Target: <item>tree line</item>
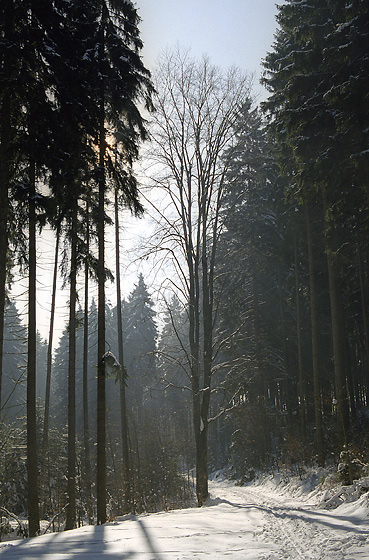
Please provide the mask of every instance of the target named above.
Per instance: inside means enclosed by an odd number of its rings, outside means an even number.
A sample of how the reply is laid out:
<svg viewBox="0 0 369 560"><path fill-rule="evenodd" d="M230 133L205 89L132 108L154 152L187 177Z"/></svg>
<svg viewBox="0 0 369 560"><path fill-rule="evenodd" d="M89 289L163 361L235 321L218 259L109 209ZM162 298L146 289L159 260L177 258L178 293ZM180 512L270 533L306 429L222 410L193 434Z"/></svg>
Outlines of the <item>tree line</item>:
<svg viewBox="0 0 369 560"><path fill-rule="evenodd" d="M105 333L105 283L108 272L105 261L106 198L109 190L116 188L120 202L136 213L141 211L131 165L138 154L138 144L147 135L144 120L138 108L139 103L150 107L152 88L149 75L140 58L141 42L137 25L139 20L136 10L130 2L69 2L64 1L24 2L9 0L1 5L1 108L0 175L1 194L0 239L1 276L0 281L0 348L3 348L3 320L12 255L27 265L28 273L27 412L27 456L29 533L34 536L39 530L39 514L36 406L36 244L37 230L47 223L55 229L57 238L63 234L69 245L69 255L63 266L70 290L69 314L68 415L68 489L69 497L67 529L75 525L75 432L76 286L78 269L84 264L98 282L98 333L97 512L98 524L106 521L106 498ZM93 242L97 250L90 250Z"/></svg>
<svg viewBox="0 0 369 560"><path fill-rule="evenodd" d="M264 62L263 81L270 95L260 108L254 107L247 77L233 70L223 74L206 59L194 62L189 53L174 52L162 60L155 85L159 98L153 120L153 148L148 155L157 167L150 181L162 192L162 201L152 203L159 227L149 251L157 250L159 260L164 250L176 274L166 284L179 294L188 316L187 334L175 333L181 342L192 399L196 447L197 493L199 504L207 497L207 469L213 453L212 438L221 445L224 436L236 474L246 477L258 468L272 468L281 464L293 464L302 458L319 462L338 461L342 452L357 464L367 461L366 440L368 381L367 308L368 279L367 236L368 97L365 86L368 59L366 46L368 7L364 2L297 2L290 0L278 9L276 41ZM354 470L351 461L345 481L352 481ZM210 458L207 441L210 436Z"/></svg>
<svg viewBox="0 0 369 560"><path fill-rule="evenodd" d="M238 132L238 148L232 159L229 191L226 203L226 232L222 252L227 255L220 273L228 276L223 324L241 326L240 334L227 351L238 357L247 349L231 383L248 380L239 396L236 408L237 428L233 435L234 449L242 454L237 463L245 475L256 466L270 464L274 442L285 448L285 461L292 463L305 456L313 457L321 465L345 449L357 461L367 461L368 350L367 313L368 275L368 190L367 182L368 154L368 97L364 84L369 61L366 46L368 7L364 2L296 2L292 0L280 6L277 18L279 25L272 51L265 57L263 81L270 95L262 105L262 116L255 114L255 123L260 123L251 135L244 118ZM350 468L345 482L352 482L353 472Z"/></svg>
<svg viewBox="0 0 369 560"><path fill-rule="evenodd" d="M48 221L69 243L61 264L70 287L68 327L53 360L54 392L61 404L59 421L68 431L67 487L64 491L68 529L76 524L76 464L76 456L83 457L83 474L96 470L95 496L84 496L84 508L92 523L95 497L98 524L106 520L106 482L119 502L116 511L149 510L159 496L181 493L184 471L194 468L198 506L208 498L208 470L229 464L235 478L250 479L255 471L308 461L338 461L342 450L364 463L367 459L366 447L369 352L368 311L367 179L368 159L367 28L368 6L363 2L288 1L278 8L278 28L271 52L265 57L263 81L270 95L258 108L253 104L251 79L237 69L224 71L179 49L162 56L153 80L140 62L137 13L129 3L86 3L86 11L72 2L50 2L48 26L35 5L22 12L21 4L8 1L3 12L2 45L17 45L23 52L3 48L1 112L1 185L5 185L1 241L11 271L10 246L27 264L29 272L29 314L27 358L27 480L35 480L37 469L35 375L35 227ZM121 302L119 248L119 205L127 205L135 214L142 212L142 199L159 226L145 246L145 258L164 270L162 328L157 341L154 323L144 358L151 356L150 372L141 364L135 369L141 350L132 342L144 323L142 315L134 328L131 303L108 310L104 290L105 280L112 277L105 264L104 239L109 188L114 194L115 213L117 302ZM147 475L139 477L142 454L153 454L152 442L145 438L145 414L159 423L157 449L165 450L156 482ZM144 154L151 194L140 189L141 203L131 165L148 130L151 136ZM97 417L83 417L84 437L76 440L76 402L78 413L87 411L92 398L97 402ZM38 496L29 493L30 534L38 532ZM85 310L77 310L77 271L84 269ZM142 96L150 106L154 97L155 110L144 123L135 103ZM168 486L174 471L180 475L177 484L151 501L147 497L166 480ZM91 275L100 286L96 307L89 307L88 288ZM96 456L88 457L90 429L97 433ZM94 363L97 380L92 397L86 388ZM66 28L76 42L75 56L64 43ZM96 332L94 353L88 358L89 331ZM12 98L9 87L20 79L19 95ZM356 473L351 460L345 481L351 482ZM188 441L187 453L178 452L178 443ZM172 464L171 474L162 467L164 459ZM110 405L114 421L105 423ZM119 436L119 457L112 452ZM147 396L157 391L152 408ZM44 427L49 422L46 397ZM109 468L106 459L107 441L110 445ZM3 306L5 310L6 279L4 275ZM83 441L84 455L75 449ZM144 492L136 489L149 480ZM48 367L46 388L52 378ZM137 286L144 293L143 277ZM26 236L21 225L30 228Z"/></svg>
<svg viewBox="0 0 369 560"><path fill-rule="evenodd" d="M127 419L129 426L129 486L130 503L127 504L126 472L122 450L120 407L120 372L115 358L118 354L117 335L117 306L106 305L106 327L110 361L106 362L107 460L107 514L111 518L125 511L141 512L154 511L193 503L189 480L191 465L186 447L191 448L191 429L185 405L171 404L173 396L165 395L162 385L163 360L155 350L164 344L163 337L158 335L156 314L142 274L127 300L122 300L121 305L124 328L123 337L125 348ZM4 354L7 373L3 390L4 403L2 432L1 483L1 506L20 517L25 515L27 480L24 458L26 383L26 360L27 349L18 311L12 302L8 302L6 315ZM96 448L95 444L97 391L96 382L97 304L92 300L88 313L88 334L87 357L84 342L85 326L83 308L77 309L76 354L76 522L80 526L84 521L94 522L94 505L96 497ZM68 425L68 399L69 332L66 327L55 349L51 384L48 447L38 458L38 467L42 475L39 482L41 519L54 519L54 529L62 527L65 521L68 492L66 475L67 469ZM39 339L38 354L37 415L37 445L42 449L46 387L47 343ZM84 363L87 358L87 377L84 377ZM87 438L85 433L86 423L88 427Z"/></svg>

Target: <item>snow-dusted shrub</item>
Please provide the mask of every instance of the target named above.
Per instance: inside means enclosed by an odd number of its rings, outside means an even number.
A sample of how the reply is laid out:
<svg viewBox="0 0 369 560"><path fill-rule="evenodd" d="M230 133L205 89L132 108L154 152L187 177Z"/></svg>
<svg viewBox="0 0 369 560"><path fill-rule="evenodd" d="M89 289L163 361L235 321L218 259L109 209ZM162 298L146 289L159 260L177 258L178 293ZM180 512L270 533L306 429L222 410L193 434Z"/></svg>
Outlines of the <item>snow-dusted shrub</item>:
<svg viewBox="0 0 369 560"><path fill-rule="evenodd" d="M340 454L340 461L338 465L337 471L338 479L342 484L347 485L351 485L355 481L368 474L369 465L363 462L358 451L353 449L352 447L344 446L344 448Z"/></svg>

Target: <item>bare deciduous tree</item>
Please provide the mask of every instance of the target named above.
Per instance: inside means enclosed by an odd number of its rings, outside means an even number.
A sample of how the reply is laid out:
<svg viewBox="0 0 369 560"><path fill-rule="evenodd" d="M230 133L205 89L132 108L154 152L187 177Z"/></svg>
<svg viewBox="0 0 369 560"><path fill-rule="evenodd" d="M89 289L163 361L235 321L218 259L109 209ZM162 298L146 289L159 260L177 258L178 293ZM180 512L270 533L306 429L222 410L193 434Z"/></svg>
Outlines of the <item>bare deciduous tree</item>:
<svg viewBox="0 0 369 560"><path fill-rule="evenodd" d="M224 72L210 64L206 57L199 62L192 60L188 53L177 51L163 56L159 64L155 86L158 94L153 122L151 156L154 170L152 181L163 194L163 199L156 204L160 229L160 242L156 245L170 254L178 277L178 283L171 274L171 281L185 297L189 318L188 338L189 342L188 364L192 397L194 430L196 446L196 488L198 504L202 506L208 495L208 470L207 447L209 414L215 353L214 331L216 310L214 294L214 279L218 239L221 228L220 212L223 202L225 174L228 168L225 154L233 144L235 133L235 123L245 102L249 101L251 80L234 68Z"/></svg>

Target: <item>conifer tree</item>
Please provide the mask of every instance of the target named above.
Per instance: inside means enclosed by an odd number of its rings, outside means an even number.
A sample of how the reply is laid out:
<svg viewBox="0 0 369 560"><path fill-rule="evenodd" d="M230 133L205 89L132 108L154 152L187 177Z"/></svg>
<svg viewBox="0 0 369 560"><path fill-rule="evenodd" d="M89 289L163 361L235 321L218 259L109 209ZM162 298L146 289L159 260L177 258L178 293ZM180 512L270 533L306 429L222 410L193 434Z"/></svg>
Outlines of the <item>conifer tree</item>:
<svg viewBox="0 0 369 560"><path fill-rule="evenodd" d="M6 299L6 283L8 248L9 241L8 220L10 212L10 186L11 176L12 142L14 138L14 131L11 124L12 115L16 112L12 95L15 85L18 66L15 62L17 57L15 35L15 21L13 0L7 0L0 6L0 20L2 41L0 45L0 79L2 84L0 96L0 196L2 202L0 206L0 261L4 264L0 268L0 415L2 408L1 404L2 394L3 348L4 318Z"/></svg>
<svg viewBox="0 0 369 560"><path fill-rule="evenodd" d="M157 346L157 352L158 358L157 362L158 376L160 380L160 410L165 422L170 424L173 437L173 444L181 444L185 435L191 432L190 410L191 404L189 385L190 380L189 353L188 342L186 345L186 334L188 330L188 318L186 310L175 292L166 303L162 320L163 324ZM191 447L187 452L192 452Z"/></svg>
<svg viewBox="0 0 369 560"><path fill-rule="evenodd" d="M129 378L127 392L127 396L131 407L138 421L143 417L143 409L150 405L150 401L152 397L152 391L157 383L156 368L156 348L157 328L155 322L155 311L142 274L140 274L137 283L129 297L126 308L126 315L127 319L125 344L126 352L126 365Z"/></svg>
<svg viewBox="0 0 369 560"><path fill-rule="evenodd" d="M4 343L3 364L4 368L2 412L3 420L8 422L17 418L24 414L24 404L26 400L26 389L25 385L26 377L26 337L27 335L25 326L21 322L21 318L14 301L10 299L7 303L5 311L4 332Z"/></svg>
<svg viewBox="0 0 369 560"><path fill-rule="evenodd" d="M39 187L39 179L48 162L48 155L51 142L50 122L52 117L51 100L48 94L50 86L50 76L44 57L48 47L48 38L45 18L52 17L53 10L50 2L46 3L41 11L38 2L31 2L29 8L23 5L23 32L22 43L23 47L21 85L22 120L18 124L21 134L22 156L23 164L19 174L20 184L19 199L23 204L23 209L27 211L28 229L28 340L27 382L27 460L29 536L35 536L39 530L38 475L36 407L36 350L37 340L36 317L36 271L37 267L36 244L36 227L44 211L44 199Z"/></svg>
<svg viewBox="0 0 369 560"><path fill-rule="evenodd" d="M116 299L117 303L116 307L117 329L118 356L120 367L119 385L120 387L120 417L122 450L123 474L124 498L124 513L130 512L132 508L132 486L131 463L129 448L129 437L126 392L127 377L125 365L124 352L123 327L122 307L121 286L120 276L121 272L120 267L120 242L119 219L119 202L117 189L115 189L114 198L115 230L115 242L116 264L115 274L116 278Z"/></svg>
<svg viewBox="0 0 369 560"><path fill-rule="evenodd" d="M112 171L111 158L112 152L107 141L107 126L115 136L117 152L125 165L125 173L115 173L116 185L124 193L126 202L134 210L141 210L137 198L137 187L130 171L133 160L137 157L139 140L145 138L146 132L143 119L137 107L138 98L143 99L148 108L151 104L151 85L148 72L143 65L139 53L142 46L138 29L139 20L136 9L130 1L111 2L107 0L97 3L99 11L98 22L99 26L96 38L97 70L96 82L98 135L97 134L98 157L97 173L98 195L97 229L98 247L97 279L98 283L98 354L97 365L98 369L97 440L97 524L105 523L106 517L106 453L105 368L104 361L106 332L105 326L105 199L107 188L107 172Z"/></svg>
<svg viewBox="0 0 369 560"><path fill-rule="evenodd" d="M342 76L342 61L332 54L339 36L346 35L352 21L352 13L357 11L360 3L347 6L345 2L296 1L290 0L279 8L278 22L281 26L273 52L269 53L265 62L265 83L271 94L264 106L271 117L270 129L278 146L276 153L279 165L290 182L289 188L298 202L308 204L315 200L315 191L319 194L325 217L324 235L327 258L337 409L337 429L341 448L348 441L350 428L347 390L351 375L345 364L349 342L345 334L345 311L343 307L344 245L352 232L353 199L349 185L355 183L357 174L350 171L355 151L342 128L344 120L348 123L350 118L343 119L343 96L336 96L340 89L345 90L347 83L345 77L341 82L337 76ZM366 198L360 184L355 184L355 208ZM360 58L360 48L352 46ZM354 134L357 139L361 137L359 129ZM332 75L337 81L332 88ZM341 44L344 54L346 44ZM353 106L350 114L356 114Z"/></svg>

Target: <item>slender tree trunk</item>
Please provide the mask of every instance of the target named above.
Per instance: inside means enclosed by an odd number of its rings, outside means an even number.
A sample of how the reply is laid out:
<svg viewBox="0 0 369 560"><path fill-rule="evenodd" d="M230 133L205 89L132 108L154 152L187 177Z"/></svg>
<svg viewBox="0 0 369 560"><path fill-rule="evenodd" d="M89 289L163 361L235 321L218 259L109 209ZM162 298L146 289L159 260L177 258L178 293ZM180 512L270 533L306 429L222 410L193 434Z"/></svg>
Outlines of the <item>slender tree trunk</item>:
<svg viewBox="0 0 369 560"><path fill-rule="evenodd" d="M76 305L77 293L76 294L77 283L77 198L73 196L73 201L71 233L71 259L70 280L69 325L69 349L68 372L68 479L67 483L68 503L65 530L69 530L75 528L76 524L76 393Z"/></svg>
<svg viewBox="0 0 369 560"><path fill-rule="evenodd" d="M196 441L196 489L198 504L199 508L204 505L208 496L208 424L207 417L205 423L203 419L205 410L204 404L202 402L200 416L200 427L199 425Z"/></svg>
<svg viewBox="0 0 369 560"><path fill-rule="evenodd" d="M286 405L290 427L292 424L292 411L293 403L292 399L291 376L289 354L287 340L286 327L284 306L283 291L282 281L280 267L278 267L278 287L279 297L280 311L281 333L281 338L285 368L285 372L286 378L284 384L284 394L281 395L282 399Z"/></svg>
<svg viewBox="0 0 369 560"><path fill-rule="evenodd" d="M123 334L121 296L120 269L120 247L119 224L118 192L116 188L115 193L115 240L116 262L116 288L117 310L117 322L118 344L119 360L122 370L120 381L120 402L121 424L122 453L123 467L124 512L125 513L132 511L132 488L130 463L128 426L126 402L126 391L124 369L124 355Z"/></svg>
<svg viewBox="0 0 369 560"><path fill-rule="evenodd" d="M28 508L29 536L34 536L38 534L39 530L38 480L37 447L36 399L36 211L35 207L36 185L36 176L35 163L31 161L29 179L30 183L29 204L29 288L28 311L28 351L27 374L27 448Z"/></svg>
<svg viewBox="0 0 369 560"><path fill-rule="evenodd" d="M312 343L313 381L314 407L316 437L316 443L318 460L318 464L323 466L325 462L324 443L322 419L321 393L320 388L320 376L318 346L318 332L317 309L317 300L315 276L314 256L310 215L308 206L306 204L306 220L309 267L310 294L311 329Z"/></svg>
<svg viewBox="0 0 369 560"><path fill-rule="evenodd" d="M200 320L199 297L199 264L198 260L199 250L199 231L197 237L197 244L194 246L191 235L192 233L191 210L191 196L188 197L187 219L182 215L183 224L184 230L189 232L187 240L186 255L189 278L189 335L190 357L190 375L192 399L192 414L195 440L196 456L196 492L198 504L200 507L206 499L206 474L207 470L202 467L206 460L202 455L201 451L202 447L201 434L201 406L200 383L200 365L199 361L200 349ZM205 491L202 490L200 479L202 469L205 473Z"/></svg>
<svg viewBox="0 0 369 560"><path fill-rule="evenodd" d="M350 419L351 429L355 426L356 421L357 401L357 379L354 378L354 370L353 361L350 356L350 348L348 335L347 330L345 325L343 323L343 338L346 342L344 349L344 369L346 376L347 398L347 405L348 411L347 411L350 415Z"/></svg>
<svg viewBox="0 0 369 560"><path fill-rule="evenodd" d="M52 297L50 318L49 335L47 357L47 370L45 396L44 422L43 427L43 437L41 449L40 487L40 497L41 511L40 509L41 518L43 518L46 483L48 478L46 474L48 461L48 445L49 427L50 405L51 376L52 366L53 335L54 331L55 306L56 298L58 260L60 233L60 226L57 227L56 238L54 262L54 267L52 291Z"/></svg>
<svg viewBox="0 0 369 560"><path fill-rule="evenodd" d="M204 444L206 440L208 427L206 422L205 426L201 417L201 397L199 383L199 379L195 377L195 373L194 368L191 373L192 377L193 412L193 419L195 440L196 452L196 492L198 505L199 507L204 504L208 494L207 489L207 450Z"/></svg>
<svg viewBox="0 0 369 560"><path fill-rule="evenodd" d="M254 319L255 343L255 350L257 369L257 391L258 395L257 396L259 408L261 416L262 429L261 454L261 458L264 463L269 449L268 440L269 435L268 430L267 414L265 398L265 387L264 370L262 366L261 337L260 312L259 307L259 298L256 278L254 276L253 281L253 297Z"/></svg>
<svg viewBox="0 0 369 560"><path fill-rule="evenodd" d="M116 505L111 509L111 513L113 516L119 514L122 510L122 506L121 481L120 472L118 472L116 457L116 447L113 443L110 429L109 428L110 425L108 421L107 426L107 452L108 458L110 454L109 464L111 465L111 471L113 475L114 485L112 483L112 487L111 491L114 496L116 501Z"/></svg>
<svg viewBox="0 0 369 560"><path fill-rule="evenodd" d="M198 439L197 460L197 483L198 499L199 505L203 505L208 497L208 420L210 403L211 385L212 353L212 314L211 303L209 300L209 289L207 271L207 262L206 255L203 259L202 279L203 287L202 285L203 337L203 384L201 396L200 419L200 430Z"/></svg>
<svg viewBox="0 0 369 560"><path fill-rule="evenodd" d="M203 505L206 498L206 476L206 471L203 466L206 462L206 457L202 456L201 421L201 406L200 383L199 350L199 325L198 292L196 289L196 277L190 267L190 286L189 309L189 332L190 350L191 354L190 358L191 386L193 405L193 420L196 451L196 493L199 506ZM205 475L205 479L202 478L203 486L199 480ZM205 490L203 490L204 482L205 480Z"/></svg>
<svg viewBox="0 0 369 560"><path fill-rule="evenodd" d="M11 95L10 86L8 86L3 93L2 101L0 107L0 205L0 312L0 417L2 409L1 403L2 387L3 357L4 327L4 323L6 296L6 286L8 239L9 188L10 174L10 163L11 157L10 153L11 131ZM10 42L11 36L13 32L13 1L9 0L5 12L6 21L4 23L5 43ZM12 64L10 58L12 49L8 49L8 53L4 57L4 63L3 70L4 82L10 81L12 69Z"/></svg>
<svg viewBox="0 0 369 560"><path fill-rule="evenodd" d="M91 481L90 439L89 426L88 393L88 358L89 352L88 347L89 325L89 269L88 260L90 240L89 225L89 203L87 200L86 205L86 257L85 266L84 295L85 299L84 304L84 320L83 343L83 424L84 446L85 468L85 485L87 497L87 509L89 524L93 526L93 513Z"/></svg>
<svg viewBox="0 0 369 560"><path fill-rule="evenodd" d="M348 443L349 421L349 416L346 383L346 379L344 367L345 363L345 345L342 302L342 298L340 288L340 270L337 252L338 248L335 231L331 231L325 235L328 268L329 288L331 311L332 332L334 365L337 406L338 436L340 449ZM323 203L325 216L327 216L328 204L326 192L324 190L323 197Z"/></svg>
<svg viewBox="0 0 369 560"><path fill-rule="evenodd" d="M366 374L364 377L364 383L365 387L366 399L368 399L369 393L369 329L368 310L368 306L367 289L365 283L365 276L363 268L363 260L359 243L358 246L358 263L360 283L362 313L364 329L365 337L366 368Z"/></svg>
<svg viewBox="0 0 369 560"><path fill-rule="evenodd" d="M106 413L105 378L105 366L104 362L105 344L105 288L104 284L105 280L104 261L104 238L103 225L104 217L100 217L101 211L99 207L99 253L98 276L98 357L97 380L97 524L103 524L106 520L106 451L105 447L106 443Z"/></svg>
<svg viewBox="0 0 369 560"><path fill-rule="evenodd" d="M98 355L97 378L97 524L104 524L106 521L106 422L105 367L104 359L105 349L105 206L104 202L105 194L105 152L106 148L105 131L105 106L104 85L102 83L100 97L100 120L99 143L99 183L98 206L98 267L97 271L98 285ZM102 37L101 42L101 47L100 60L103 60L104 48L104 42ZM102 22L102 28L104 33L104 25Z"/></svg>
<svg viewBox="0 0 369 560"><path fill-rule="evenodd" d="M210 400L210 388L207 374L204 379L204 387L199 398L199 402L196 406L200 409L199 418L199 424L197 424L196 451L196 489L198 504L199 506L203 506L209 494L208 489L208 440L209 424L208 419Z"/></svg>
<svg viewBox="0 0 369 560"><path fill-rule="evenodd" d="M0 208L0 262L2 263L0 267L0 417L2 410L2 400L1 402L2 388L3 358L4 332L4 320L5 314L6 292L7 259L8 243L8 195L9 173L7 162L7 150L3 143L3 138L5 134L3 134L0 149L0 197L1 201ZM2 124L6 118L2 114ZM5 99L3 103L3 109L5 104Z"/></svg>
<svg viewBox="0 0 369 560"><path fill-rule="evenodd" d="M191 360L191 382L193 401L193 417L196 452L196 494L199 507L203 505L208 495L207 466L207 449L204 444L207 440L208 428L207 421L204 423L202 418L200 380L201 373L200 362L200 304L199 297L200 291L199 280L200 274L198 256L200 252L198 236L196 250L196 254L193 258L193 246L191 249L188 256L190 264L190 338Z"/></svg>
<svg viewBox="0 0 369 560"><path fill-rule="evenodd" d="M305 394L305 382L303 373L301 329L301 311L300 307L299 284L298 261L298 251L296 233L294 236L294 247L295 289L296 311L297 348L298 352L298 381L300 405L300 423L301 437L303 442L305 441L306 433L306 417Z"/></svg>

